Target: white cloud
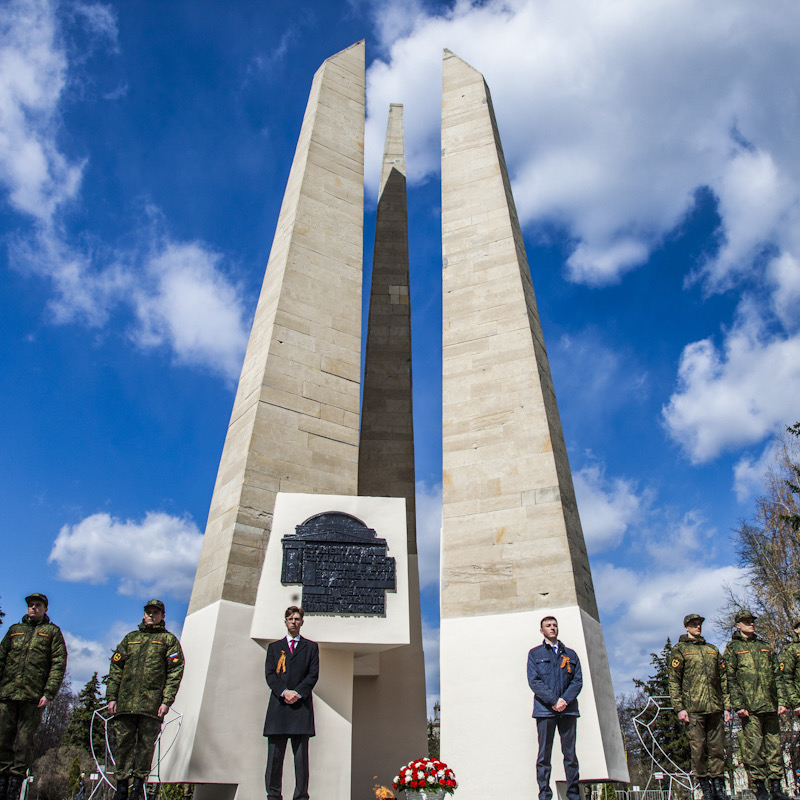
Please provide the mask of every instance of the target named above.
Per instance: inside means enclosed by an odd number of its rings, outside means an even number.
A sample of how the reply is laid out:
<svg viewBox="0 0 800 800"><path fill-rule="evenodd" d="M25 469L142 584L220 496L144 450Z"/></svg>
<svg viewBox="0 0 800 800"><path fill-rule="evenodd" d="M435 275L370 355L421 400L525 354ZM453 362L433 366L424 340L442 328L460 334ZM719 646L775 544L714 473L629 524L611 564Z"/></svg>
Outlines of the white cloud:
<svg viewBox="0 0 800 800"><path fill-rule="evenodd" d="M79 322L94 327L104 326L117 305L132 305L138 324L130 335L142 347L169 346L178 363L208 368L232 380L238 377L248 333L240 292L222 269L222 257L200 242L174 242L148 228L151 240L143 249L147 255L134 251L113 254L95 240L77 247L66 238L59 213L67 200L77 201L85 163L73 163L58 149L59 106L65 86L71 78L53 5L46 0L12 1L4 7L4 22L0 28L0 184L6 189L11 207L35 221L34 233L17 235L10 243L11 262L17 269L49 279L55 293L48 305L55 323ZM68 9L91 36L117 48L117 24L113 10L101 4L78 3Z"/></svg>
<svg viewBox="0 0 800 800"><path fill-rule="evenodd" d="M694 463L708 461L727 449L758 442L782 425L794 420L797 414L796 398L800 395L800 333L786 336L769 336L756 312L743 303L737 323L725 336L722 346L719 350L710 339L693 342L683 349L678 370L678 386L661 412L668 432L685 450Z"/></svg>
<svg viewBox="0 0 800 800"><path fill-rule="evenodd" d="M83 164L71 161L59 150L56 139L59 125L58 104L67 79L67 59L58 41L58 31L53 8L46 0L12 0L3 7L4 20L0 28L0 181L6 190L11 205L18 211L30 215L43 224L49 225L57 208L67 200L75 196L80 186Z"/></svg>
<svg viewBox="0 0 800 800"><path fill-rule="evenodd" d="M713 545L716 529L707 525L704 516L696 510L685 511L676 521L669 520L672 512L668 509L662 509L659 520L666 520L666 524L645 532L642 539L652 562L665 563L679 554L685 558L695 558L701 550L713 551Z"/></svg>
<svg viewBox="0 0 800 800"><path fill-rule="evenodd" d="M767 269L767 278L773 289L772 297L774 309L778 317L787 328L797 325L800 320L800 262L798 258L785 252L770 260Z"/></svg>
<svg viewBox="0 0 800 800"><path fill-rule="evenodd" d="M69 675L73 691L79 692L95 671L101 679L108 671L110 661L111 651L116 642L112 644L87 639L65 630L64 635L68 652Z"/></svg>
<svg viewBox="0 0 800 800"><path fill-rule="evenodd" d="M418 558L421 590L438 587L440 578L440 549L442 518L442 490L441 483L431 486L421 481L416 483L416 513Z"/></svg>
<svg viewBox="0 0 800 800"><path fill-rule="evenodd" d="M60 236L41 230L35 239L18 239L11 248L12 262L18 269L50 280L55 293L48 304L53 323L60 324L78 322L93 327L101 327L107 324L116 307L131 307L136 321L129 332L131 340L143 349L167 348L177 363L205 368L234 380L238 378L248 338L248 317L242 293L223 268L223 257L201 242L181 242L151 233L145 254L132 249L124 253L106 254L102 245L83 252L68 246Z"/></svg>
<svg viewBox="0 0 800 800"><path fill-rule="evenodd" d="M219 269L220 256L198 243L169 243L150 260L144 270L149 283L132 294L139 325L132 335L142 347L169 346L179 362L213 367L233 380L238 377L248 337L241 295Z"/></svg>
<svg viewBox="0 0 800 800"><path fill-rule="evenodd" d="M438 627L434 627L423 620L422 625L423 648L424 652L426 680L426 692L427 712L429 717L433 718L433 704L440 700L440 631Z"/></svg>
<svg viewBox="0 0 800 800"><path fill-rule="evenodd" d="M661 651L668 635L674 643L684 631L682 621L685 614L695 612L707 617L703 635L723 648L729 632L714 630L713 618L722 610L726 602L725 586L738 587L744 582L743 570L734 566L711 566L694 563L677 563L675 567L659 572L647 572L605 564L593 566L593 579L604 626L604 637L612 666L616 693L630 690L628 683L632 678L646 678L651 672L650 653Z"/></svg>
<svg viewBox="0 0 800 800"><path fill-rule="evenodd" d="M626 530L640 517L643 502L643 497L635 492L635 483L621 478L607 479L603 465L593 463L573 474L574 485L584 534L589 551L594 554L617 546L622 542Z"/></svg>
<svg viewBox="0 0 800 800"><path fill-rule="evenodd" d="M490 87L522 222L548 222L564 228L577 244L567 267L573 280L596 285L616 281L622 273L641 264L692 209L697 188L709 186L719 200L722 240L719 256L704 265L710 288L722 288L729 273L738 274L767 243L798 258L794 235L800 221L800 178L794 133L800 125L796 86L775 77L794 74L800 69L800 54L791 32L800 25L800 6L787 0L763 8L741 0L708 3L622 0L599 4L586 0L557 4L531 0L458 1L450 10L424 13L415 2L393 6L392 25L385 24L385 4L374 11L386 56L371 65L368 76L367 164L374 193L389 102L404 102L409 180L418 182L439 171L439 82L441 49L447 47L484 74Z"/></svg>
<svg viewBox="0 0 800 800"><path fill-rule="evenodd" d="M768 470L774 466L778 453L778 448L776 440L770 440L763 449L759 457L753 459L748 456L742 456L734 466L734 489L738 501L743 504L748 502L759 493L764 490Z"/></svg>
<svg viewBox="0 0 800 800"><path fill-rule="evenodd" d="M179 599L188 599L192 586L203 537L193 521L158 512L148 512L142 522L122 521L104 513L91 515L75 525L62 527L55 541L48 560L57 564L59 577L63 580L93 584L105 584L111 579L118 583L118 593L125 595L170 595Z"/></svg>
<svg viewBox="0 0 800 800"><path fill-rule="evenodd" d="M98 3L89 3L77 2L72 7L75 14L83 18L85 25L91 33L106 40L114 49L118 49L118 32L117 17L115 11L109 6Z"/></svg>

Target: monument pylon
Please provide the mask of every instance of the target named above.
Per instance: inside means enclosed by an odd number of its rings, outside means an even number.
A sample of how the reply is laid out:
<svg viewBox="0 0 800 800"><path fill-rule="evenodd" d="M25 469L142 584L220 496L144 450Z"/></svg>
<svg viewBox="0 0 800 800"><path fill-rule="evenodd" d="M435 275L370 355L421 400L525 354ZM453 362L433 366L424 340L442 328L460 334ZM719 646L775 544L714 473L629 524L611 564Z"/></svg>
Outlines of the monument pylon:
<svg viewBox="0 0 800 800"><path fill-rule="evenodd" d="M282 204L224 446L182 640L188 667L175 707L184 714L180 736L161 767L161 780L197 783L197 800L263 797L266 742L260 735L268 696L264 678L264 649L250 637L253 610L276 497L279 491L354 496L358 491L358 456L361 330L365 86L364 41L328 58L315 74ZM276 638L282 634L283 607L274 609Z"/></svg>
<svg viewBox="0 0 800 800"><path fill-rule="evenodd" d="M390 105L378 198L364 377L358 475L358 495L405 498L409 584L411 643L406 646L360 658L356 663L353 705L353 798L372 796L373 776L388 786L400 765L427 753L424 658L422 644L415 516L415 476L412 407L411 308L410 303L407 205L402 104Z"/></svg>
<svg viewBox="0 0 800 800"><path fill-rule="evenodd" d="M529 268L489 90L481 74L448 50L443 60L442 140L443 350L443 518L441 582L441 745L443 757L457 774L461 800L492 796L499 768L503 783L522 795L536 796L536 726L531 718L532 696L525 677L527 651L541 640L540 619L551 613L559 619L561 639L580 654L585 685L579 698L578 749L582 780L628 780L607 658L570 469ZM558 745L553 755L553 780L564 780Z"/></svg>

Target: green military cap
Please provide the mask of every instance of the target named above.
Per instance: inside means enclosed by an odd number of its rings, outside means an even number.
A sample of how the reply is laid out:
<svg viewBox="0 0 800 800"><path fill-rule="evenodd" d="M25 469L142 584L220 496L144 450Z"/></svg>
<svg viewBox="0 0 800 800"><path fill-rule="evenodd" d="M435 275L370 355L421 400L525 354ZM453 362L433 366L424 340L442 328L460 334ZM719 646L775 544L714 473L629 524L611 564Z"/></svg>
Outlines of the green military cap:
<svg viewBox="0 0 800 800"><path fill-rule="evenodd" d="M165 614L165 605L161 600L153 599L146 602L143 609L152 608L156 608Z"/></svg>
<svg viewBox="0 0 800 800"><path fill-rule="evenodd" d="M48 597L42 593L35 592L25 597L25 602L29 605L35 601L42 601L46 608L49 607Z"/></svg>
<svg viewBox="0 0 800 800"><path fill-rule="evenodd" d="M684 618L683 623L685 628L692 620L699 620L701 623L705 621L705 617L699 614L694 613L692 614L687 614Z"/></svg>
<svg viewBox="0 0 800 800"><path fill-rule="evenodd" d="M748 609L740 609L736 614L734 619L736 623L741 622L744 620L749 619L756 620L757 616Z"/></svg>

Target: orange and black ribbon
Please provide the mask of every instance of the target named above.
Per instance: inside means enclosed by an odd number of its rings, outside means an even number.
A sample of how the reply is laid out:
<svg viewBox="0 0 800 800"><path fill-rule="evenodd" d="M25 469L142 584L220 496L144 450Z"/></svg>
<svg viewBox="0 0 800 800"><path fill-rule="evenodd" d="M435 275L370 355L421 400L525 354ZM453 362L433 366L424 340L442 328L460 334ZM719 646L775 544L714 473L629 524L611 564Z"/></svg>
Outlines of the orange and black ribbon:
<svg viewBox="0 0 800 800"><path fill-rule="evenodd" d="M566 666L568 673L572 674L571 673L571 666L569 661L569 657L566 655L561 655L561 662L560 667L562 670Z"/></svg>
<svg viewBox="0 0 800 800"><path fill-rule="evenodd" d="M277 674L286 672L286 652L282 650L280 659L279 660L275 672Z"/></svg>

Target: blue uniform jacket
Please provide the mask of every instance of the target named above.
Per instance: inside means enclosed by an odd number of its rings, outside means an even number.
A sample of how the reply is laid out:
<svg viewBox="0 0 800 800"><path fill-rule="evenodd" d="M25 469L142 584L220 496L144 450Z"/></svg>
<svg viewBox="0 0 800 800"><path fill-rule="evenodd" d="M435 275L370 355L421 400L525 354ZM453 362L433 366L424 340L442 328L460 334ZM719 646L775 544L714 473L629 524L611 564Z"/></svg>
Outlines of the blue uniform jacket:
<svg viewBox="0 0 800 800"><path fill-rule="evenodd" d="M559 639L557 656L547 642L530 650L528 655L527 670L528 682L535 696L532 716L536 718L543 717L553 717L562 715L579 716L577 697L582 687L582 673L579 659L575 651L566 647ZM567 708L558 715L552 708L560 697L567 703Z"/></svg>

